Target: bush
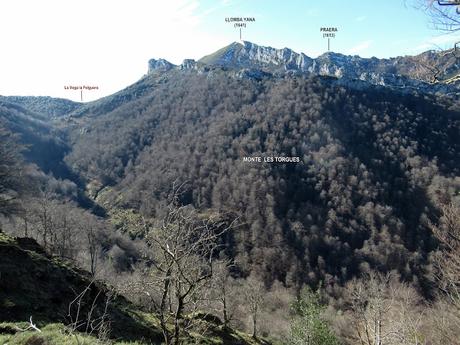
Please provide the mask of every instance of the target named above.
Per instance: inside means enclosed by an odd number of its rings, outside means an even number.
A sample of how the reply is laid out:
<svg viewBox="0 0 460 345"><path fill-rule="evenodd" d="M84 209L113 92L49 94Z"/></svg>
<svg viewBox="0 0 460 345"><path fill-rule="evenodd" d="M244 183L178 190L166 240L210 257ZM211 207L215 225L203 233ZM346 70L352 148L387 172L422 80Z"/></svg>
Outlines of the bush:
<svg viewBox="0 0 460 345"><path fill-rule="evenodd" d="M301 295L292 306L294 317L291 323L291 336L290 343L296 345L338 345L339 342L336 336L331 330L326 322L322 317L325 307L321 302L319 291L315 292L308 288L306 288L302 291Z"/></svg>

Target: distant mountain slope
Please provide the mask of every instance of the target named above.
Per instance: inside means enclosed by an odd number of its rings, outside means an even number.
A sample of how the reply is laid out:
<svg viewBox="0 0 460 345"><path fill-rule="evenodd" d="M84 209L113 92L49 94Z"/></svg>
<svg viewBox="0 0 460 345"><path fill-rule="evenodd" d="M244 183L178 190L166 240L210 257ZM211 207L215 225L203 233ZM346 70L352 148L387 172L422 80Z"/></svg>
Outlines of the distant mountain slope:
<svg viewBox="0 0 460 345"><path fill-rule="evenodd" d="M142 97L147 94L158 84L162 84L162 77L157 78L146 78L144 77L135 83L113 94L94 101L85 103L60 119L62 121L56 121L60 126L64 128L72 123L74 119L78 124L79 122L78 118L86 116L95 116L107 114L113 110L123 106L128 103Z"/></svg>
<svg viewBox="0 0 460 345"><path fill-rule="evenodd" d="M68 148L64 134L59 130L55 128L46 115L29 110L15 103L6 102L0 99L0 121L3 126L15 133L20 135L21 142L26 145L24 153L28 161L37 164L46 174L51 172L57 177L69 177L71 174L63 161L65 155L69 148Z"/></svg>
<svg viewBox="0 0 460 345"><path fill-rule="evenodd" d="M48 97L37 96L39 97L29 96L0 96L0 101L12 103L22 106L23 108L35 113L41 114L45 116L50 119L63 116L75 110L81 106L81 103L74 102L66 99Z"/></svg>

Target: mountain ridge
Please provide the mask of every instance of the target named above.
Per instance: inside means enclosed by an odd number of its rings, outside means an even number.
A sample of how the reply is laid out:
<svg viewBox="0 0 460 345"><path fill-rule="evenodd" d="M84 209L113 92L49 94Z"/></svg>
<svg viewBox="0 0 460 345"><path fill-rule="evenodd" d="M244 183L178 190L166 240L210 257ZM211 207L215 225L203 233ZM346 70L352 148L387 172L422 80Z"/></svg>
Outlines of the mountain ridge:
<svg viewBox="0 0 460 345"><path fill-rule="evenodd" d="M453 51L436 52L432 51L427 51L415 56L401 56L380 59L375 57L365 58L332 52L327 52L314 59L303 53L298 53L288 48L280 49L262 46L246 41L234 42L196 61L187 59L180 65L175 65L163 59L149 61L148 75L173 69L195 69L205 73L210 67L218 67L227 68L238 71L257 71L277 76L282 76L290 73L333 77L347 81L363 81L375 85L403 88L406 87L417 88L425 92L457 93L460 86L457 76L460 70L460 66Z"/></svg>
<svg viewBox="0 0 460 345"><path fill-rule="evenodd" d="M160 75L173 70L184 71L194 71L198 73L208 73L216 68L230 69L234 77L259 79L267 77L281 77L292 74L297 75L331 77L335 79L338 84L361 88L365 88L368 84L399 89L416 89L425 93L440 93L458 97L460 92L460 63L452 50L437 52L430 50L414 56L409 55L386 58L363 58L357 55L346 55L334 52L326 52L313 59L303 53L298 53L287 47L281 49L263 46L246 41L232 43L197 60L187 59L176 65L163 58L149 59L147 73L136 82L115 93L87 103L74 102L66 99L50 97L0 96L0 101L18 104L28 110L45 116L53 120L83 114L94 105L116 97L115 104L112 99L113 106L119 105L126 97L131 98L125 91L131 94L134 89L136 95L144 93L144 87L149 88L151 83L145 80L151 76Z"/></svg>

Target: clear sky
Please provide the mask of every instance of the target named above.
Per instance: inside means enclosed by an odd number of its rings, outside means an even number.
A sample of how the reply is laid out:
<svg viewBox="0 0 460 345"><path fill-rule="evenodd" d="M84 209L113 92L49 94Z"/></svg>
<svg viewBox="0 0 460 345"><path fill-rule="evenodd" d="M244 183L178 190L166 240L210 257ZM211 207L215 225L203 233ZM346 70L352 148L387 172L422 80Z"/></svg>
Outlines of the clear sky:
<svg viewBox="0 0 460 345"><path fill-rule="evenodd" d="M146 73L148 59L161 57L177 64L187 57L197 59L239 39L239 30L224 21L226 17L254 17L256 21L243 30L243 39L259 44L280 48L287 47L314 57L327 51L327 41L321 37L319 28L323 26L335 26L340 30L331 42L331 50L352 55L385 57L416 54L428 49L449 48L455 41L460 39L459 35L442 36L430 27L430 21L425 13L405 4L405 0L155 0L0 0L0 95L45 95L80 100L80 92L65 90L63 86L74 85L99 86L99 91L84 91L84 101L92 100L117 91L136 81Z"/></svg>

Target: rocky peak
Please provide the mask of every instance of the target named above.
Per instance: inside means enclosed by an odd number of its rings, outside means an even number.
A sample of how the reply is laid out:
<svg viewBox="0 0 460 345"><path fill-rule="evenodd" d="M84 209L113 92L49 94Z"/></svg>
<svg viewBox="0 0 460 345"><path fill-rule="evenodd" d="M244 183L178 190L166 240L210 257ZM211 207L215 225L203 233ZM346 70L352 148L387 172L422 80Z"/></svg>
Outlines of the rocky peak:
<svg viewBox="0 0 460 345"><path fill-rule="evenodd" d="M200 62L211 65L218 65L227 67L248 68L260 67L258 68L270 67L273 69L289 70L303 68L312 60L304 54L299 54L288 48L279 49L261 46L247 41L235 42L199 60Z"/></svg>
<svg viewBox="0 0 460 345"><path fill-rule="evenodd" d="M197 69L197 62L193 59L184 59L181 65L179 65L179 68L182 70L193 69Z"/></svg>
<svg viewBox="0 0 460 345"><path fill-rule="evenodd" d="M388 86L400 88L408 87L417 88L423 87L431 92L446 92L457 91L460 87L460 81L449 82L450 78L460 73L460 64L455 56L449 53L429 51L416 56L401 56L389 59L367 58L356 56L349 56L333 52L324 53L316 58L312 58L302 53L298 53L288 48L279 49L271 47L260 46L254 43L246 41L237 41L199 60L185 59L181 65L176 66L163 59L149 61L149 73L156 71L167 71L171 69L190 70L203 70L210 66L219 66L234 70L238 76L260 77L264 75L282 75L286 73L298 73L308 75L330 76L341 79L345 82L355 80L366 82L376 85ZM435 73L439 80L434 81Z"/></svg>
<svg viewBox="0 0 460 345"><path fill-rule="evenodd" d="M148 63L148 72L149 74L154 72L155 71L167 71L176 67L175 65L164 59L159 58L161 59L155 60L157 59L150 59Z"/></svg>

